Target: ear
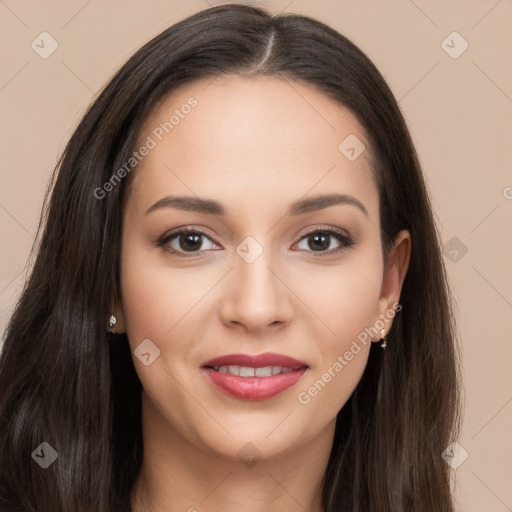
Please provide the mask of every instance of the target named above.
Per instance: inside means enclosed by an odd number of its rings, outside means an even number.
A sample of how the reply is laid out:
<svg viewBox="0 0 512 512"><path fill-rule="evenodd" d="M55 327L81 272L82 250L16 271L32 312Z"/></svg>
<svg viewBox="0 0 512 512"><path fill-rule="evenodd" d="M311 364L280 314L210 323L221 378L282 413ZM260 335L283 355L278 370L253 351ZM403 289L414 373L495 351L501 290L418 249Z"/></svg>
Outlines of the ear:
<svg viewBox="0 0 512 512"><path fill-rule="evenodd" d="M124 316L124 312L121 299L116 296L111 301L111 305L108 316L107 321L107 331L110 332L112 331L116 334L121 334L126 332L125 320ZM109 321L112 314L116 318L116 322L113 328L110 328Z"/></svg>
<svg viewBox="0 0 512 512"><path fill-rule="evenodd" d="M411 250L411 240L410 233L406 230L401 230L395 238L394 245L390 252L385 266L381 293L379 298L375 316L373 322L372 326L379 320L384 323L384 328L387 334L391 327L394 315L389 313L397 308L393 305L399 302L402 286L409 266ZM381 341L380 329L375 340L373 336L371 341Z"/></svg>

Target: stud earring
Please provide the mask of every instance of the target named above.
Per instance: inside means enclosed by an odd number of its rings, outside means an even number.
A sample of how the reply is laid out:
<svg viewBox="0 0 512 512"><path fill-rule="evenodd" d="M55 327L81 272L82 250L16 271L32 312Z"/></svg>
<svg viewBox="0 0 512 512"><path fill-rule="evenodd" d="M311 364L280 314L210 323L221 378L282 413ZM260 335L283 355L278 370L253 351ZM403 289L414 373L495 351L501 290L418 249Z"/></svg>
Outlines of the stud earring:
<svg viewBox="0 0 512 512"><path fill-rule="evenodd" d="M385 337L386 339L386 333L384 329L381 330L382 338L382 342L381 347L382 349L386 349L386 342Z"/></svg>
<svg viewBox="0 0 512 512"><path fill-rule="evenodd" d="M109 326L111 333L115 334L113 328L117 321L116 317L113 315L112 314L109 320Z"/></svg>

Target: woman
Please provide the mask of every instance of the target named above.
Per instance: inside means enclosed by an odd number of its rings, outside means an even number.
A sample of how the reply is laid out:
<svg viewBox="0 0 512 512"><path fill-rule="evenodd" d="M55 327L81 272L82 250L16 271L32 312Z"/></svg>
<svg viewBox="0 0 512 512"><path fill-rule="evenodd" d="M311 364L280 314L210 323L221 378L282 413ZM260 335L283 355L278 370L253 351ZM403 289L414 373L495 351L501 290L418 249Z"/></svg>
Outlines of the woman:
<svg viewBox="0 0 512 512"><path fill-rule="evenodd" d="M449 467L440 455L459 433L458 357L452 305L428 193L412 141L393 95L377 69L352 42L318 21L298 15L273 16L255 7L227 5L201 11L169 28L136 52L111 80L91 106L66 146L45 208L36 261L8 327L0 363L0 502L2 511L239 510L398 512L453 511Z"/></svg>

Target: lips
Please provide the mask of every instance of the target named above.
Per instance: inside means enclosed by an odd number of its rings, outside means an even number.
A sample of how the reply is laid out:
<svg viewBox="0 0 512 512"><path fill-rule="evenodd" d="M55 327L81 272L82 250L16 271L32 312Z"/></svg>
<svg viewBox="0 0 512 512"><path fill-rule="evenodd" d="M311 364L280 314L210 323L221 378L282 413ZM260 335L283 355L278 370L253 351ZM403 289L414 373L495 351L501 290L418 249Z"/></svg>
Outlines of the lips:
<svg viewBox="0 0 512 512"><path fill-rule="evenodd" d="M219 357L204 362L201 368L208 381L216 388L231 397L248 400L262 400L274 397L297 383L308 369L307 364L291 357L273 353L265 353L260 355L234 354Z"/></svg>

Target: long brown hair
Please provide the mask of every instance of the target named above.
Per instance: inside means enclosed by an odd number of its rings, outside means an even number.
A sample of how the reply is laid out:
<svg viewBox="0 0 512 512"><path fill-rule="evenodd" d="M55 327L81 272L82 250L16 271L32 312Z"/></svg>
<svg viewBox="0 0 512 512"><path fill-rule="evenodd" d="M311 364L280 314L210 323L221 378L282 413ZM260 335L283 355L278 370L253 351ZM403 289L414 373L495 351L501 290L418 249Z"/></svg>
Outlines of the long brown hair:
<svg viewBox="0 0 512 512"><path fill-rule="evenodd" d="M214 78L225 74L272 75L309 83L353 112L367 133L373 157L372 169L379 193L383 256L387 255L396 234L405 228L412 237L411 260L400 298L401 310L394 319L385 352L373 342L365 372L352 395L338 415L333 446L326 473L323 497L326 512L453 512L449 467L441 455L460 430L459 360L452 300L440 248L440 240L418 158L399 107L383 77L364 53L349 40L321 22L295 14L271 15L262 9L240 5L225 5L203 10L174 25L143 46L116 73L89 108L67 144L47 191L34 251L38 254L7 329L0 364L0 507L2 511L75 512L130 510L130 494L142 461L141 410L141 384L134 369L126 334L109 343L106 324L113 296L120 296L119 267L123 203L133 171L101 200L94 195L130 157L142 124L156 103L176 87L201 78ZM30 456L45 441L58 452L58 460L44 471Z"/></svg>

